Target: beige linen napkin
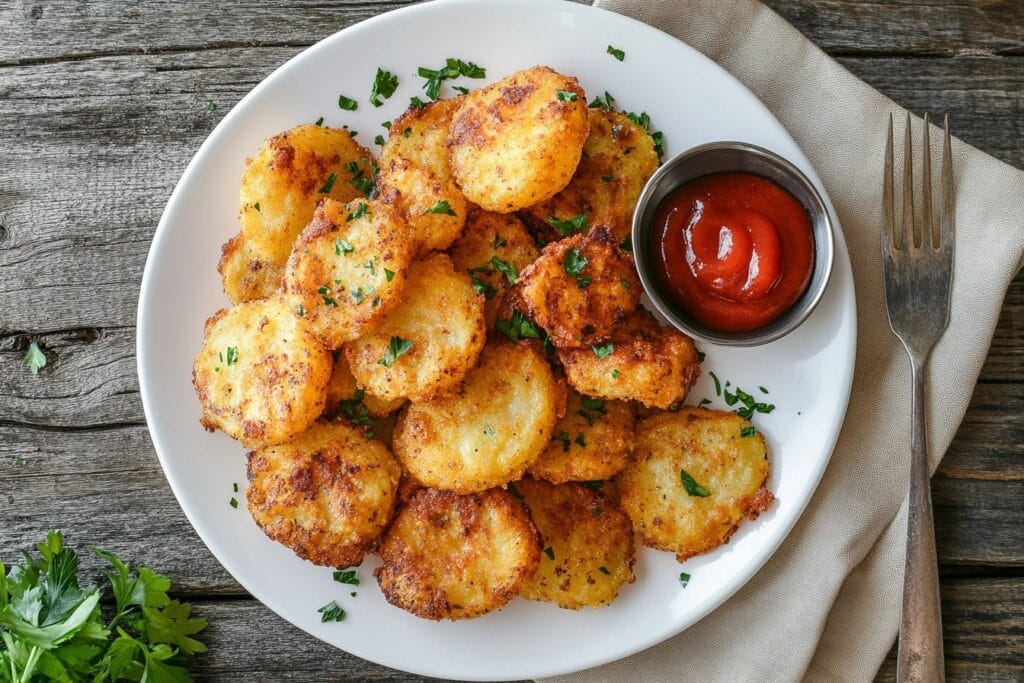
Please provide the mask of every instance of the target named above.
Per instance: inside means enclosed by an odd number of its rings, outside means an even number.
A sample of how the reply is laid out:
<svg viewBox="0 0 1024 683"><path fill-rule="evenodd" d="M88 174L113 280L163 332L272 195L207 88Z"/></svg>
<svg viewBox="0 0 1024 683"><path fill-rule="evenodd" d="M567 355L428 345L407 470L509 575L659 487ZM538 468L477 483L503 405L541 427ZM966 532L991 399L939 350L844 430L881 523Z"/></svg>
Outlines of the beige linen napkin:
<svg viewBox="0 0 1024 683"><path fill-rule="evenodd" d="M905 111L846 71L776 14L755 0L597 0L595 5L640 19L685 41L730 71L767 105L795 139L820 175L839 215L853 265L859 329L856 372L848 415L828 470L800 522L766 566L726 604L683 633L640 654L562 680L666 681L871 680L893 642L898 630L906 522L905 500L908 482L910 380L907 357L889 329L884 304L880 261L881 171L888 113L903 115ZM953 143L957 201L956 263L950 326L932 355L928 380L930 440L933 470L946 450L964 414L994 331L1005 292L1024 254L1024 174L961 142Z"/></svg>

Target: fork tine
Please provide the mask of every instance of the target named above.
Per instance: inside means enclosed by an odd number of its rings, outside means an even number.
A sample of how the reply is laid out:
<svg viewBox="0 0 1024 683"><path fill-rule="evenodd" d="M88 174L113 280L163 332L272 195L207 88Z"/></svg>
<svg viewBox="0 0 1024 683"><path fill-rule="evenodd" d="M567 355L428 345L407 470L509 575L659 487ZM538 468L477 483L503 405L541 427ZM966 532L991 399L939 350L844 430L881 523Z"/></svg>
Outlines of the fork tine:
<svg viewBox="0 0 1024 683"><path fill-rule="evenodd" d="M921 238L919 242L922 246L927 241L934 249L938 249L938 238L937 229L933 222L932 215L932 192L931 155L929 133L929 113L924 113L924 128L922 158L922 203Z"/></svg>
<svg viewBox="0 0 1024 683"><path fill-rule="evenodd" d="M940 225L939 246L944 250L952 250L954 246L954 228L955 214L951 149L951 129L949 115L946 113L944 123L944 145L941 170L942 176L942 212L940 218Z"/></svg>
<svg viewBox="0 0 1024 683"><path fill-rule="evenodd" d="M894 186L893 131L893 117L890 113L890 118L886 143L883 185L883 204L885 221L882 232L882 241L883 255L888 256L891 252L890 240L896 240L895 229Z"/></svg>
<svg viewBox="0 0 1024 683"><path fill-rule="evenodd" d="M907 112L904 140L903 216L902 238L897 246L901 249L906 249L908 244L912 244L916 247L920 246L919 233L916 229L914 219L913 178L913 150L910 112Z"/></svg>

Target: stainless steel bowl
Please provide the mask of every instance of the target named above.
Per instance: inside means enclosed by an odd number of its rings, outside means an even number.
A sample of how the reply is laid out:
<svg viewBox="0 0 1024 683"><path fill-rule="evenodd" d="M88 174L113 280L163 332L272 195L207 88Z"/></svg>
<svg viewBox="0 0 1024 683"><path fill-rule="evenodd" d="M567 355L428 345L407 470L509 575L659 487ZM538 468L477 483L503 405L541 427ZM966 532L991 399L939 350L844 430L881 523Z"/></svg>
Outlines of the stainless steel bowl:
<svg viewBox="0 0 1024 683"><path fill-rule="evenodd" d="M751 144L727 141L711 143L692 148L670 159L648 181L638 201L632 224L632 240L636 264L644 290L659 312L681 331L697 339L717 344L736 346L755 346L775 340L794 330L810 315L825 291L832 268L834 249L831 219L822 198L809 179L792 164L773 152ZM811 220L814 245L814 263L811 279L803 295L777 320L751 332L723 332L709 328L696 321L664 291L653 269L655 244L653 222L658 210L667 197L684 184L708 175L736 172L750 173L766 178L791 193L807 210Z"/></svg>

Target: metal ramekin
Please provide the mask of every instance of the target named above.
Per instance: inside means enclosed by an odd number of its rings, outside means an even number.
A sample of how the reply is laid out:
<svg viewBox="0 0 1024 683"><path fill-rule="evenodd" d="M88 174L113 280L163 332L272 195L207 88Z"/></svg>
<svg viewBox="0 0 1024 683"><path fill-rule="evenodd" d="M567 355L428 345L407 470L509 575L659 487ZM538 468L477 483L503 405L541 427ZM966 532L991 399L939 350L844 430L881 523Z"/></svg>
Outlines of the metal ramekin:
<svg viewBox="0 0 1024 683"><path fill-rule="evenodd" d="M633 216L632 239L636 264L644 290L658 311L680 330L696 339L716 344L734 346L756 346L778 339L795 329L810 315L825 291L833 265L834 245L831 219L821 196L807 177L792 164L773 152L748 143L726 141L710 143L692 148L670 159L646 183ZM803 295L777 320L751 332L723 332L706 327L695 320L665 293L653 268L654 250L658 247L652 235L654 218L665 199L685 183L710 175L736 172L750 173L766 178L791 193L806 209L811 219L814 248L814 264L811 279Z"/></svg>

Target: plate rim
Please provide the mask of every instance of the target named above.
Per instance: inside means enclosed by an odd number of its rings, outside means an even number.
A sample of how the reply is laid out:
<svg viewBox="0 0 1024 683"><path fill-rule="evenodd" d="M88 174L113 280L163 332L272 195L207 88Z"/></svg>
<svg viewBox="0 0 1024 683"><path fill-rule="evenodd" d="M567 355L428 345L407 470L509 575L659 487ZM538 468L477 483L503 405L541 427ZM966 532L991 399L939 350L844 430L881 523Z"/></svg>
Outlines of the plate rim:
<svg viewBox="0 0 1024 683"><path fill-rule="evenodd" d="M283 77L299 59L348 34L372 29L375 25L397 14L429 13L437 6L472 6L476 9L487 4L514 5L544 12L569 11L584 16L594 12L609 15L643 32L654 31L672 40L719 77L730 81L747 93L763 112L792 142L806 166L808 176L822 194L833 223L833 233L836 243L835 259L842 258L849 273L849 288L840 292L849 311L849 334L845 342L849 350L849 360L838 383L841 411L826 442L828 453L808 481L813 481L810 492L781 533L766 545L761 557L744 565L743 570L733 575L717 600L700 613L680 620L669 629L651 637L630 642L628 646L609 654L591 653L585 662L539 670L528 675L534 678L557 676L589 669L631 656L672 638L714 612L746 585L774 555L798 523L812 500L831 461L847 415L856 365L858 319L852 267L844 234L830 197L815 169L787 129L755 94L727 70L684 41L639 20L598 7L561 0L431 0L380 13L333 32L297 53L275 68L239 100L206 137L188 162L165 205L148 250L139 291L136 322L136 370L147 429L163 473L183 513L197 535L222 567L254 598L291 625L335 648L379 665L420 675L452 677L453 673L425 661L420 666L398 669L396 665L356 648L344 648L308 630L259 597L246 581L240 580L233 561L225 561L221 548L208 542L207 526L198 513L183 502L179 489L182 485L167 467L167 459L153 429L156 420L149 396L153 390L144 371L148 356L144 340L149 318L146 302L152 296L154 261L163 241L169 238L169 211L180 199L185 182L202 163L215 143L244 112L246 104L271 82ZM505 676L477 671L469 680L505 680ZM837 287L834 270L828 287Z"/></svg>

